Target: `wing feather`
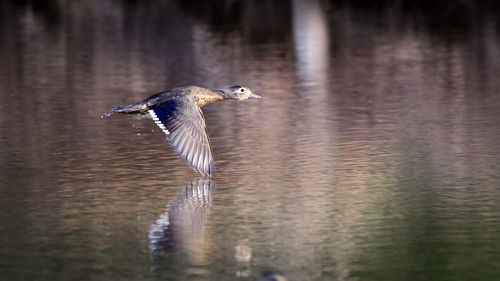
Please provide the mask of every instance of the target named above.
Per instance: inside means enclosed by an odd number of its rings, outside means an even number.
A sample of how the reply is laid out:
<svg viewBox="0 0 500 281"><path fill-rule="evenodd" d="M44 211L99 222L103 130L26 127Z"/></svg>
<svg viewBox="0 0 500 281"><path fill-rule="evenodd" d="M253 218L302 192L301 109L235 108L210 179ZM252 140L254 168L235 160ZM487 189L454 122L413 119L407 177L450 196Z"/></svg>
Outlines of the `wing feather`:
<svg viewBox="0 0 500 281"><path fill-rule="evenodd" d="M150 109L149 112L155 123L165 132L168 141L176 153L192 168L201 174L210 176L215 169L215 165L211 153L211 149L202 112L193 100L181 99L175 97L167 101ZM167 130L163 130L162 126Z"/></svg>

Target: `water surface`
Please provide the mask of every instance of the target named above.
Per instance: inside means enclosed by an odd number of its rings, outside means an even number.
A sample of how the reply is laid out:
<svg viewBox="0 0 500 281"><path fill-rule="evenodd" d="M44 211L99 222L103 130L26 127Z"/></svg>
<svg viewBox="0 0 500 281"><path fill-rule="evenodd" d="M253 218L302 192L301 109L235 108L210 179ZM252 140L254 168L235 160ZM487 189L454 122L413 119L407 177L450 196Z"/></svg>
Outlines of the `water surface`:
<svg viewBox="0 0 500 281"><path fill-rule="evenodd" d="M71 3L56 1L0 4L0 232L0 280L254 280L265 271L280 270L291 280L498 280L500 276L500 141L500 34L497 7L461 2L432 8L426 4L362 6L334 2L297 0L289 2L222 1L200 5L186 1L143 2L127 1ZM191 84L214 88L244 84L263 97L261 101L226 102L205 106L204 111L218 173L211 179L200 178L177 157L154 122L121 116L103 117L103 113L118 105L137 101L164 89Z"/></svg>

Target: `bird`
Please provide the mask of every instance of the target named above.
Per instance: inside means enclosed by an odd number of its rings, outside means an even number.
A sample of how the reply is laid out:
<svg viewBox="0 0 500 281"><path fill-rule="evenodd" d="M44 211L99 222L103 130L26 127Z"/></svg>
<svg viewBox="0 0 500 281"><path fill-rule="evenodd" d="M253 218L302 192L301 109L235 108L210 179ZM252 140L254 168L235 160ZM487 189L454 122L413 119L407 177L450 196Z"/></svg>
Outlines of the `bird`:
<svg viewBox="0 0 500 281"><path fill-rule="evenodd" d="M112 109L107 115L108 117L115 113L128 114L150 117L165 134L170 145L173 149L187 164L191 168L202 175L211 177L215 169L215 165L212 154L203 114L201 107L211 103L226 100L235 100L240 101L252 98L259 99L262 97L255 94L247 87L236 85L228 88L218 89L209 89L197 86L188 86L169 89L153 95L139 102L133 104L118 106Z"/></svg>

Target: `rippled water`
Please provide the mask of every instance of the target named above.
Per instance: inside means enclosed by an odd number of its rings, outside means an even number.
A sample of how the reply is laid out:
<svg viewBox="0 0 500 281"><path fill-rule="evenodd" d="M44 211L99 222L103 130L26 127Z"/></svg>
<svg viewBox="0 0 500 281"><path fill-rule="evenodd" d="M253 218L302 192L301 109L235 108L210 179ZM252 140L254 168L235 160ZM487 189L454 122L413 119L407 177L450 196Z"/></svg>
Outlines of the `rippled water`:
<svg viewBox="0 0 500 281"><path fill-rule="evenodd" d="M281 271L291 280L498 280L500 276L500 125L500 33L496 9L458 1L438 14L424 6L353 6L335 2L294 0L271 3L255 1L223 1L201 4L177 1L151 2L90 1L70 3L55 1L0 4L0 236L0 280L254 280L265 271ZM204 111L218 171L211 180L198 177L177 157L153 122L121 116L102 117L113 106L137 101L164 89L191 84L214 88L243 84L264 97L260 101L226 102L205 106Z"/></svg>

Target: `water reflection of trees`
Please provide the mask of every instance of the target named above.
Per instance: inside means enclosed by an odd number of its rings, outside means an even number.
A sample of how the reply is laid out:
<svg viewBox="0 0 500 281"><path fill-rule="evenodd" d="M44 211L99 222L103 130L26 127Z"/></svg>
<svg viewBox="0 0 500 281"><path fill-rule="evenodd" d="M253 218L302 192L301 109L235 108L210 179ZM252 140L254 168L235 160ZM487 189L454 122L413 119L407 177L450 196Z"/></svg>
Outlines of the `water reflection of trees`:
<svg viewBox="0 0 500 281"><path fill-rule="evenodd" d="M296 261L295 270L309 269L315 273L328 266L341 280L353 270L352 263L364 255L362 247L390 246L393 241L409 248L421 242L408 221L416 221L429 231L448 226L452 220L431 220L432 214L423 211L429 202L445 219L461 212L470 224L486 223L475 219L492 213L487 207L474 217L464 215L476 206L469 199L495 193L496 185L487 182L476 188L453 189L447 179L435 175L449 175L459 183L467 177L487 178L497 172L498 135L498 108L499 46L497 6L487 1L481 6L472 1L447 1L451 7L434 6L435 1L406 1L401 6L385 0L368 7L360 1L310 1L321 18L318 30L298 30L308 19L304 13L290 13L293 5L270 1L244 1L231 8L228 20L216 9L204 9L200 16L196 7L171 1L156 3L148 1L113 2L103 6L91 1L53 1L45 6L12 6L2 3L0 22L0 60L3 66L0 81L2 87L0 128L10 128L9 137L2 139L4 146L20 152L10 159L21 167L37 167L51 172L65 170L65 182L85 181L103 170L118 178L140 171L129 179L145 182L145 191L158 185L154 178L168 167L172 179L189 173L159 136L153 141L146 137L133 139L123 129L129 123L96 122L94 118L120 102L139 100L156 89L192 83L214 87L244 81L265 97L259 105L222 103L206 108L207 123L220 173L230 178L231 184L219 198L235 211L223 219L230 227L210 230L248 248L249 241L258 245L274 243L272 248L255 247L253 255L278 260L282 257ZM166 228L163 242L151 243L157 249L168 249L170 239L178 239L177 246L194 256L201 255L185 242L203 238L190 236L184 241ZM91 202L103 213L123 214L130 204L113 204L111 212L90 195L79 207ZM433 237L447 245L456 243L452 234L441 234ZM74 184L61 184L59 194L73 194ZM193 214L178 206L176 217L181 218ZM109 144L110 135L118 135L126 141ZM57 198L56 192L49 190L39 195ZM287 268L288 260L280 259L278 268ZM174 156L167 162L157 151ZM148 148L146 152L131 151L130 147ZM178 222L179 233L188 227ZM95 165L96 160L103 160L104 168ZM378 256L383 262L386 252L379 251ZM127 167L122 164L129 159L136 159ZM328 37L316 42L315 34ZM33 201L35 211L44 208ZM491 232L478 235L487 239ZM172 202L182 205L182 198ZM494 202L494 196L485 199Z"/></svg>

